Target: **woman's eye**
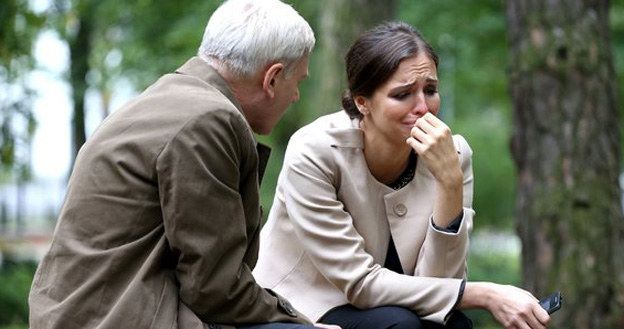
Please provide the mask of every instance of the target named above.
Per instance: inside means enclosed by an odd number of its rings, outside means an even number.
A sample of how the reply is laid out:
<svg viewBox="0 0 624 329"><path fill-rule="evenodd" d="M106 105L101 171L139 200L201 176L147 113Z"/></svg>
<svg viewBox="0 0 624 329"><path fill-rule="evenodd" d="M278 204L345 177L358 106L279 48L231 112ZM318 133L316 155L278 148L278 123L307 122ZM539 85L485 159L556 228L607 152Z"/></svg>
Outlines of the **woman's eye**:
<svg viewBox="0 0 624 329"><path fill-rule="evenodd" d="M402 92L395 94L391 97L398 100L402 100L409 96L410 94L410 92Z"/></svg>
<svg viewBox="0 0 624 329"><path fill-rule="evenodd" d="M436 87L428 87L427 89L426 87L424 91L426 95L430 96L435 95L438 91Z"/></svg>

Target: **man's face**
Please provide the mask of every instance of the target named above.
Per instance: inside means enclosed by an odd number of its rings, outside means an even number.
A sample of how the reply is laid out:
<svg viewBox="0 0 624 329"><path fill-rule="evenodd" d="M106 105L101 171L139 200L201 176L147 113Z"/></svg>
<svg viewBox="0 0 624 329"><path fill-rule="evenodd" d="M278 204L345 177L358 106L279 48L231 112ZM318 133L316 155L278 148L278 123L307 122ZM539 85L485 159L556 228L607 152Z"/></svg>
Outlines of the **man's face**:
<svg viewBox="0 0 624 329"><path fill-rule="evenodd" d="M261 127L257 127L256 132L260 134L269 134L285 112L289 105L299 100L299 85L301 81L308 77L308 56L306 55L297 61L288 73L283 70L275 76L274 87L274 97L266 107L262 109L263 115Z"/></svg>

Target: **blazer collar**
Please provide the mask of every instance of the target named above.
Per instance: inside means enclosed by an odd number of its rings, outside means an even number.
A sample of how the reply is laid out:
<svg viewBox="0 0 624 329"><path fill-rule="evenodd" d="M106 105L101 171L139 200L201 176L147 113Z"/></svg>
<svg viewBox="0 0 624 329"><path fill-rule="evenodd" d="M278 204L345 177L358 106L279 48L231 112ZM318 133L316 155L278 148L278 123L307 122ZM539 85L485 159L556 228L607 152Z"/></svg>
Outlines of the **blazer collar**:
<svg viewBox="0 0 624 329"><path fill-rule="evenodd" d="M189 59L186 63L176 70L176 73L192 76L206 82L215 88L220 92L243 114L242 110L233 92L223 77L216 70L203 60L195 55Z"/></svg>
<svg viewBox="0 0 624 329"><path fill-rule="evenodd" d="M337 113L333 115L341 116L340 120L333 127L328 130L328 134L332 137L331 147L347 148L352 148L363 149L364 145L364 141L363 131L359 127L359 119L350 119L343 110L342 113Z"/></svg>

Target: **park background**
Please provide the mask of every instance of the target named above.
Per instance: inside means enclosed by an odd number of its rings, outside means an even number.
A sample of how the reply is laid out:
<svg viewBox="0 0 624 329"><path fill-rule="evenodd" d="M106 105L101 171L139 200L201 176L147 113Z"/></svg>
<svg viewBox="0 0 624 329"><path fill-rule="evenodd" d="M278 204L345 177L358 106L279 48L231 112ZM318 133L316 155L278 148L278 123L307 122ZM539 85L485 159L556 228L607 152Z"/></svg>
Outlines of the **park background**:
<svg viewBox="0 0 624 329"><path fill-rule="evenodd" d="M417 27L442 59L438 69L442 107L440 117L457 133L464 135L472 147L475 182L474 208L477 213L468 263L470 280L484 280L524 286L541 296L560 289L567 298L563 309L553 316L555 328L621 328L624 303L623 254L624 235L619 175L602 175L608 178L596 191L610 191L595 208L590 197L567 206L566 197L547 198L537 208L525 199L527 188L519 177L519 164L543 159L521 160L521 153L512 153L511 144L521 145L519 131L532 128L516 111L523 110L522 98L537 100L552 89L512 94L519 75L556 70L553 74L564 87L570 76L566 70L586 75L580 81L594 81L593 71L615 70L613 74L600 74L602 90L612 90L616 100L624 96L624 1L556 0L543 1L497 0L288 0L306 18L316 33L317 43L310 60L310 78L301 85L301 100L292 106L271 136L257 137L274 148L261 189L261 204L269 210L288 137L297 129L321 115L339 110L341 93L345 84L343 55L360 31L386 20L403 20ZM165 73L173 71L196 53L207 19L221 1L211 0L156 1L152 0L2 0L0 8L0 328L26 328L28 316L27 295L37 262L46 250L64 195L67 179L75 153L102 120ZM609 123L597 131L617 136L617 147L603 155L603 161L574 162L590 174L594 162L600 177L603 163L611 166L609 171L621 172L621 103L611 100L603 111ZM546 64L526 67L526 52L519 55L511 37L512 22L540 27L547 41L529 54L543 57ZM562 92L549 101L544 113L531 112L530 122L553 120L547 112L555 113L571 105L559 104L567 93ZM601 39L609 38L598 48L600 63L579 70L581 60L592 55L577 49ZM500 328L486 312L473 311L474 328ZM585 145L600 141L599 136L572 133L573 139L559 144ZM603 105L592 92L583 92L582 104L598 114ZM575 31L585 16L600 24L588 36ZM555 60L578 61L570 65L549 65L549 44L557 44ZM554 194L548 179L531 181L547 196ZM574 211L576 206L585 209L603 208L597 212L608 221L599 221L591 211ZM556 124L575 119L563 115L548 123ZM604 244L584 244L583 234L593 241L608 241ZM535 242L526 237L537 234L545 238ZM573 231L563 229L565 220L570 220ZM569 156L591 157L580 150ZM576 184L574 190L584 189L585 184ZM593 254L607 253L606 260ZM593 232L592 225L604 228Z"/></svg>

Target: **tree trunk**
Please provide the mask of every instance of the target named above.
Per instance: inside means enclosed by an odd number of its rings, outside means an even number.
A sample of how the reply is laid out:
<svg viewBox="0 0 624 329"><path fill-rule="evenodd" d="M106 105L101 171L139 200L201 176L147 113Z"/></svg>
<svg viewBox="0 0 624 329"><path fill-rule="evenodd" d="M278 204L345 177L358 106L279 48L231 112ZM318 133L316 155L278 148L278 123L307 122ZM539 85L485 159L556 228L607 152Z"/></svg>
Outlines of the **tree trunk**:
<svg viewBox="0 0 624 329"><path fill-rule="evenodd" d="M620 165L620 155L616 79L610 45L608 20L609 2L605 0L561 0L539 1L508 0L506 9L510 52L510 88L514 109L512 151L518 170L518 186L516 206L517 229L523 244L522 273L525 287L539 297L561 289L565 305L553 317L554 328L579 328L605 329L624 328L624 225L618 180Z"/></svg>
<svg viewBox="0 0 624 329"><path fill-rule="evenodd" d="M93 33L93 6L89 3L92 1L86 1L83 6L79 6L76 11L77 17L77 33L69 40L71 65L70 66L70 82L72 91L73 105L72 130L72 157L71 159L72 167L79 150L86 140L85 121L85 96L88 86L86 79L87 74L89 71L89 59L91 52L91 40Z"/></svg>
<svg viewBox="0 0 624 329"><path fill-rule="evenodd" d="M318 101L317 114L326 114L340 109L342 91L347 87L344 58L349 47L362 32L384 21L392 20L395 16L396 0L379 1L375 0L322 0L321 5L322 10L320 21L319 37L321 52L320 56L321 66L318 93L315 97Z"/></svg>

